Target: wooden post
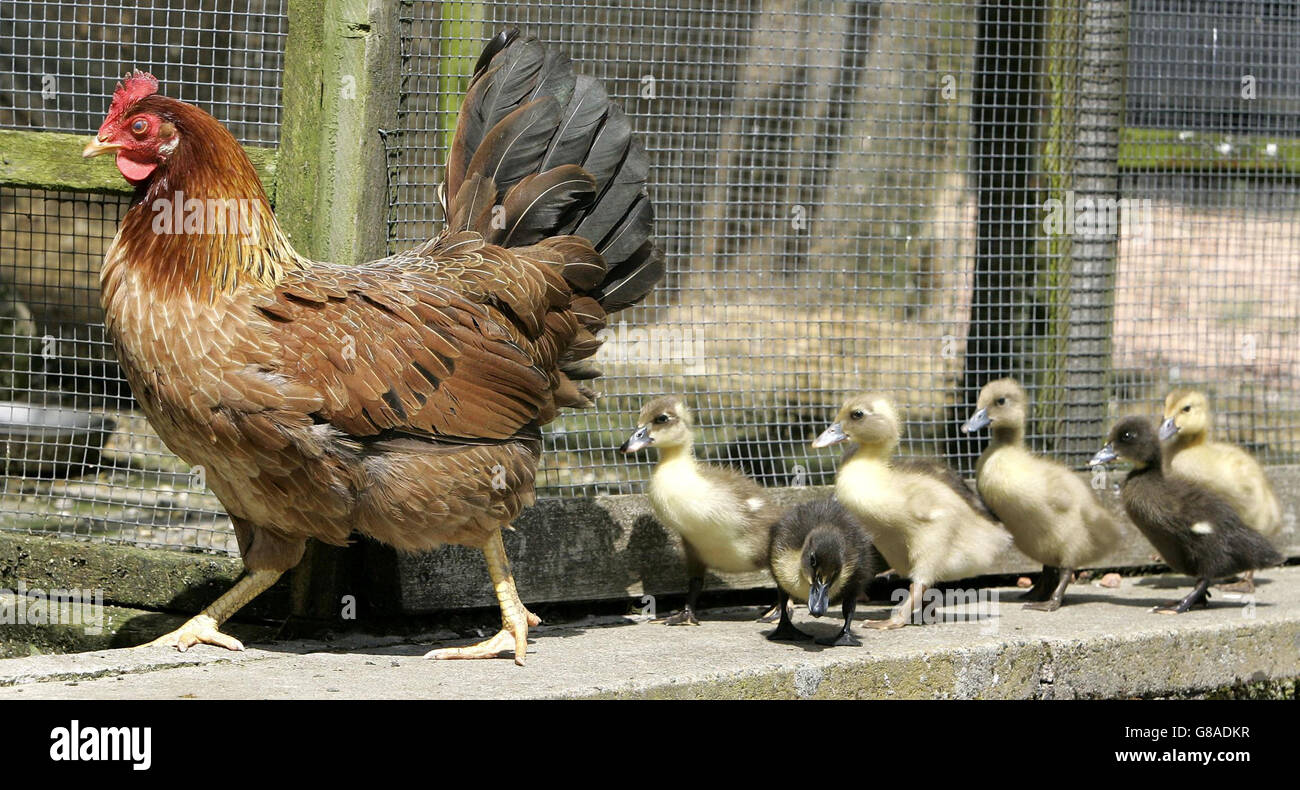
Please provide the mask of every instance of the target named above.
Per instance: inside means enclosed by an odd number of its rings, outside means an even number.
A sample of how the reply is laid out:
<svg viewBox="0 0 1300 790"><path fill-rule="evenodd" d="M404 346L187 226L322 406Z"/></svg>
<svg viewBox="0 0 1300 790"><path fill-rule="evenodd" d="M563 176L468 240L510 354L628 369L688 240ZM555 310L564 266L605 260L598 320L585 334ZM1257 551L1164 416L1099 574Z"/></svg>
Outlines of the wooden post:
<svg viewBox="0 0 1300 790"><path fill-rule="evenodd" d="M276 214L298 251L317 260L353 264L384 257L387 244L388 191L385 146L380 132L396 126L400 81L399 4L383 0L290 0L283 96L284 105L276 199ZM358 587L359 548L342 549L311 542L291 581L293 615L315 619L338 618L343 595L363 596Z"/></svg>
<svg viewBox="0 0 1300 790"><path fill-rule="evenodd" d="M1112 349L1115 268L1118 251L1118 226L1074 239L1071 248L1068 320L1065 335L1064 385L1057 451L1064 461L1081 467L1100 444L1106 428L1109 377ZM1075 200L1112 201L1119 200L1119 155L1129 7L1127 0L1092 0L1082 3L1081 35L1076 144L1073 166ZM1119 223L1121 209L1112 214Z"/></svg>
<svg viewBox="0 0 1300 790"><path fill-rule="evenodd" d="M276 212L298 251L315 258L340 263L358 263L384 256L388 205L385 150L380 130L395 127L400 86L399 4L383 0L290 0L283 94L284 110L280 149Z"/></svg>
<svg viewBox="0 0 1300 790"><path fill-rule="evenodd" d="M991 378L1019 374L1039 328L1034 288L1038 266L1036 242L1041 219L1041 189L1037 177L1041 93L1042 31L1046 0L983 0L979 4L972 123L974 137L972 155L977 195L977 231L972 301L963 376L950 419L946 421L949 456L964 475L973 473L974 461L984 441L964 437L957 429L971 413L980 388Z"/></svg>

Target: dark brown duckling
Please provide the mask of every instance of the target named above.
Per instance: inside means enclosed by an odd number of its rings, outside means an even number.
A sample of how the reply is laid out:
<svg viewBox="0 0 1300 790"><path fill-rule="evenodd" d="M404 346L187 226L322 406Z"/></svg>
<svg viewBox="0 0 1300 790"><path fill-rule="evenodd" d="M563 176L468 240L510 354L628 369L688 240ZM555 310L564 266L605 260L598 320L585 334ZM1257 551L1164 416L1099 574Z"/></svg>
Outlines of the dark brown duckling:
<svg viewBox="0 0 1300 790"><path fill-rule="evenodd" d="M1282 563L1283 558L1263 536L1248 527L1228 502L1207 488L1185 478L1164 475L1160 442L1151 423L1140 417L1128 417L1113 426L1107 443L1093 458L1090 465L1104 464L1121 458L1135 465L1122 486L1122 499L1128 516L1173 570L1197 579L1194 590L1180 601L1159 607L1154 611L1164 614L1181 614L1197 604L1207 605L1211 580Z"/></svg>
<svg viewBox="0 0 1300 790"><path fill-rule="evenodd" d="M860 641L851 631L852 620L858 598L885 564L873 547L865 528L835 498L828 498L799 504L789 510L772 529L769 559L772 573L778 585L780 621L778 626L767 638L774 641L806 641L814 638L794 626L790 618L787 603L790 598L807 603L809 613L815 617L823 617L832 603L841 603L843 626L835 637L815 639L818 644L833 646L860 645Z"/></svg>

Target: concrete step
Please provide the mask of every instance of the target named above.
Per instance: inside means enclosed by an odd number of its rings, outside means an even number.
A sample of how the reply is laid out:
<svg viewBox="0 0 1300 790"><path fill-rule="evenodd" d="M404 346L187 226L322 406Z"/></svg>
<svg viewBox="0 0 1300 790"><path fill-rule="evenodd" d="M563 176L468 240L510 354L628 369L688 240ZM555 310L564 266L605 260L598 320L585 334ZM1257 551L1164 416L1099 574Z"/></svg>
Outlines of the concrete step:
<svg viewBox="0 0 1300 790"><path fill-rule="evenodd" d="M705 610L702 627L671 627L625 618L600 618L533 629L525 669L506 661L429 662L422 653L447 642L352 636L333 642L272 642L236 654L208 646L180 654L165 649L115 650L0 660L0 699L231 698L371 698L422 699L487 698L1103 698L1239 692L1245 685L1293 697L1295 679L1300 677L1300 566L1264 571L1254 598L1216 592L1209 607L1178 616L1157 616L1150 608L1188 593L1191 580L1174 575L1127 578L1115 589L1084 583L1072 588L1066 607L1055 613L1028 611L1012 600L1019 590L998 587L975 592L986 602L998 601L986 619L954 622L958 606L936 607L941 622L880 633L855 626L864 646L831 648L766 641L772 626L754 622L759 608ZM829 635L838 628L834 618L813 621L801 608L795 622L807 631ZM885 604L859 607L859 620L884 618Z"/></svg>

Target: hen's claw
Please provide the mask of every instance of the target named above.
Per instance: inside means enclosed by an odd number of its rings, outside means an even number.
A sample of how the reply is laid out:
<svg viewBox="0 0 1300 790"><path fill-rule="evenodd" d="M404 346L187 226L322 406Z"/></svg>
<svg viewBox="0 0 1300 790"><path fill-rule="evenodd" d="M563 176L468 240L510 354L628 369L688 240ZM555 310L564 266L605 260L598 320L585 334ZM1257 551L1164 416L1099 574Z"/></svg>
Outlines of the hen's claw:
<svg viewBox="0 0 1300 790"><path fill-rule="evenodd" d="M189 648L199 644L207 644L225 648L234 651L244 651L245 647L239 640L218 630L216 621L208 615L201 614L192 618L178 629L137 647L137 649L159 646L175 647L179 652L186 652Z"/></svg>
<svg viewBox="0 0 1300 790"><path fill-rule="evenodd" d="M425 658L435 660L479 659L500 657L506 653L513 653L515 662L518 666L524 666L527 640L526 631L513 633L504 628L491 638L473 645L461 647L434 649L425 654Z"/></svg>

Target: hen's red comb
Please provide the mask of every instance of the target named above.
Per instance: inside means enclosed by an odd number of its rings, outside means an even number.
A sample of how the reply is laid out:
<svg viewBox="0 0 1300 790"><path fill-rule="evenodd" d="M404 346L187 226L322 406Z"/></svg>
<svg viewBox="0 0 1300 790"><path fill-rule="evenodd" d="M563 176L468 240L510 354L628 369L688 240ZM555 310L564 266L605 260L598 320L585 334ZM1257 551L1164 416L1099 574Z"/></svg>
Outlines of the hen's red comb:
<svg viewBox="0 0 1300 790"><path fill-rule="evenodd" d="M158 81L152 74L135 70L118 83L105 122L106 124L117 119L138 101L157 92L159 85Z"/></svg>

